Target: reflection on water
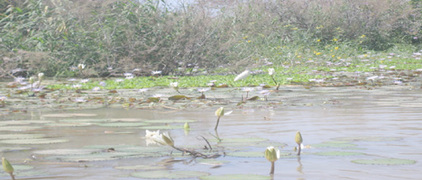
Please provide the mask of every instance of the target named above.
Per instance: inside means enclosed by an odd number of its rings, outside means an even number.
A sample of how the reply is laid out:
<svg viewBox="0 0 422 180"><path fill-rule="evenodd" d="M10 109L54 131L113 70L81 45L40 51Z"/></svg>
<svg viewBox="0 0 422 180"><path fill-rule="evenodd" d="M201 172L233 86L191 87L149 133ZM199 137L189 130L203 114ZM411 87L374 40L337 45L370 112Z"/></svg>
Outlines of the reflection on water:
<svg viewBox="0 0 422 180"><path fill-rule="evenodd" d="M301 162L301 158L299 155L297 158L298 165L299 164L297 168L297 171L301 174L303 175L304 174L303 171L303 166Z"/></svg>
<svg viewBox="0 0 422 180"><path fill-rule="evenodd" d="M363 98L340 99L340 104L325 106L298 106L271 108L238 109L233 106L233 113L221 119L218 132L213 130L216 119L214 114L215 108L186 111L101 109L70 112L32 113L17 117L5 117L0 123L0 127L25 126L41 127L24 131L1 129L0 134L43 134L47 137L68 140L68 142L51 144L24 144L4 143L5 137L0 135L0 146L12 148L31 148L23 151L2 149L2 154L14 164L33 166L36 173L27 175L17 173L17 177L39 177L39 179L137 179L129 175L134 172L164 169L179 171L189 170L207 172L212 175L233 174L245 174L268 175L269 165L263 154L267 146L272 145L280 147L284 156L276 162L275 179L417 179L421 177L422 143L422 112L417 108L382 104L385 100L381 98L375 99L371 96L359 95ZM208 140L214 151L224 154L213 162L201 162L200 158L195 159L188 156L183 156L169 147L146 146L144 129L148 127L172 127L168 130L160 129L161 132L166 131L170 132L177 146L202 150L208 146L201 136ZM65 161L61 155L37 154L39 150L72 149L82 149L94 145L104 145L100 148L89 150L88 154L108 154L103 151L113 147L122 158L113 158L95 161L86 160L72 161ZM413 160L417 163L406 165L370 165L353 163L352 160L390 158ZM298 158L293 149L296 144L294 138L297 131L302 133L305 145L310 145L310 149L306 147ZM183 128L184 120L189 120L190 130L187 134ZM133 169L122 169L117 167L142 166L151 168ZM173 120L156 123L147 120ZM76 115L60 117L48 114ZM0 179L8 179L6 174L1 174ZM45 123L35 123L28 120L45 121ZM145 150L145 148L157 148L151 152ZM348 151L349 155L341 154ZM230 144L224 141L230 139ZM356 151L356 155L349 154ZM148 153L152 155L141 156Z"/></svg>

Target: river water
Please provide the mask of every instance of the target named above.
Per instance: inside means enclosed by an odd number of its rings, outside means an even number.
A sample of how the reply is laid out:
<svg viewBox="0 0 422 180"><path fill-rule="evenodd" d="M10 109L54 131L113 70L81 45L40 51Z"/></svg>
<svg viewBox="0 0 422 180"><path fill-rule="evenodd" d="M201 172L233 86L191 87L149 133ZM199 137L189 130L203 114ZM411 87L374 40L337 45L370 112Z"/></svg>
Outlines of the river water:
<svg viewBox="0 0 422 180"><path fill-rule="evenodd" d="M253 106L230 106L225 108L233 113L222 117L218 129L218 141L214 129L216 118L214 112L219 106L179 110L163 109L138 109L104 108L85 110L32 111L27 113L5 116L0 122L0 137L1 155L9 160L15 166L17 179L147 179L135 173L158 171L171 173L187 171L200 172L204 174L184 179L195 179L233 174L251 176L269 177L270 163L263 157L266 147L273 145L281 150L282 156L275 164L274 179L420 179L422 166L422 103L420 90L405 91L392 89L375 91L357 90L329 88L316 88L305 93L294 91L275 94L269 99L285 99L289 105L283 104L276 106L263 103ZM154 145L147 146L145 138L145 129L171 133L177 147L192 149L199 152L209 152L202 147L207 146L202 137L208 140L214 153L222 155L210 161L181 154L169 147ZM302 132L305 148L299 158L293 150L296 145L294 138L297 131ZM186 133L183 128L184 122L189 122L190 131ZM8 174L2 173L0 179L9 179ZM25 137L9 137L19 134ZM52 142L46 140L58 140Z"/></svg>

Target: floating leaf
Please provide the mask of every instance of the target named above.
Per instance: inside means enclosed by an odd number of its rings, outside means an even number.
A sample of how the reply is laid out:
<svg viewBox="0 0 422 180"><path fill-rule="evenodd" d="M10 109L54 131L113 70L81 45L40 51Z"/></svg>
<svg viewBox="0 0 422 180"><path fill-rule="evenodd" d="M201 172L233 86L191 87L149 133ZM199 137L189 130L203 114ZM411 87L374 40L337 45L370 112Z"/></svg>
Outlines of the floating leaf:
<svg viewBox="0 0 422 180"><path fill-rule="evenodd" d="M389 158L383 158L381 159L364 159L352 160L353 163L369 165L409 165L414 164L417 162L414 160L403 159Z"/></svg>
<svg viewBox="0 0 422 180"><path fill-rule="evenodd" d="M144 171L157 170L164 170L167 168L164 166L148 165L136 165L132 166L120 166L114 167L115 169L126 170L140 170Z"/></svg>
<svg viewBox="0 0 422 180"><path fill-rule="evenodd" d="M28 147L11 147L1 146L0 148L0 152L6 152L21 151L29 150L32 148Z"/></svg>
<svg viewBox="0 0 422 180"><path fill-rule="evenodd" d="M140 122L141 123L137 123L133 122L135 123L119 122L115 122L117 123L104 123L98 124L99 126L112 127L135 127L140 126L149 125L148 123Z"/></svg>
<svg viewBox="0 0 422 180"><path fill-rule="evenodd" d="M45 134L0 134L0 140L7 139L27 139L42 138L46 136Z"/></svg>
<svg viewBox="0 0 422 180"><path fill-rule="evenodd" d="M23 169L24 170L19 170L18 167L20 165L13 166L15 169L16 173L13 173L18 177L37 177L39 179L40 179L39 177L44 177L48 175L48 172L42 171L31 169L27 170ZM62 176L56 177L48 176L49 177L45 179L59 179L64 177ZM6 174L1 174L0 172L0 177L4 176L5 177L6 177ZM22 178L23 179L28 179L26 178ZM22 179L20 178L18 178L18 179ZM10 180L10 175L9 178ZM3 178L5 179L7 178Z"/></svg>
<svg viewBox="0 0 422 180"><path fill-rule="evenodd" d="M222 175L204 176L199 178L202 180L238 180L268 180L273 179L269 176L260 175L250 174L228 174L226 175Z"/></svg>
<svg viewBox="0 0 422 180"><path fill-rule="evenodd" d="M108 149L112 148L116 151L121 152L134 152L142 154L154 153L157 154L167 154L167 152L163 151L163 147L157 146L153 147L155 146L144 147L142 146L124 145L92 145L90 146L86 146L83 148L90 149L94 149L98 151L105 151Z"/></svg>
<svg viewBox="0 0 422 180"><path fill-rule="evenodd" d="M112 120L109 119L66 119L62 120L59 120L59 122L68 123L95 123L108 122Z"/></svg>
<svg viewBox="0 0 422 180"><path fill-rule="evenodd" d="M222 139L221 143L222 142L227 143L256 143L258 142L267 141L267 139L261 138L256 138L250 137L252 138L226 138ZM210 141L218 141L215 139L210 139Z"/></svg>
<svg viewBox="0 0 422 180"><path fill-rule="evenodd" d="M134 118L111 118L113 119L109 119L106 121L117 122L144 122L144 119Z"/></svg>
<svg viewBox="0 0 422 180"><path fill-rule="evenodd" d="M189 99L191 98L184 96L186 95L175 95L168 98L170 100L176 101L174 100L180 100Z"/></svg>
<svg viewBox="0 0 422 180"><path fill-rule="evenodd" d="M67 113L63 113L59 114L47 114L40 116L43 118L61 118L78 117L94 117L98 115L96 114L91 114L75 113L71 113L65 114Z"/></svg>
<svg viewBox="0 0 422 180"><path fill-rule="evenodd" d="M55 121L39 120L11 120L9 121L0 121L0 125L19 125L36 124L45 124L52 123Z"/></svg>
<svg viewBox="0 0 422 180"><path fill-rule="evenodd" d="M264 142L268 140L267 139L261 138L223 138L225 139L221 139L221 140L219 143L217 139L209 139L209 141L214 142L218 142L218 145L221 146L229 147L229 146L233 147L234 146L254 146L256 145Z"/></svg>
<svg viewBox="0 0 422 180"><path fill-rule="evenodd" d="M364 155L364 153L357 152L353 152L337 151L331 151L329 152L321 152L315 153L315 155L326 156L349 156Z"/></svg>
<svg viewBox="0 0 422 180"><path fill-rule="evenodd" d="M151 102L155 102L155 103L160 101L160 98L158 97L149 97L146 102L150 103Z"/></svg>
<svg viewBox="0 0 422 180"><path fill-rule="evenodd" d="M44 139L38 138L34 139L20 139L4 140L0 141L0 143L13 144L46 144L61 143L68 142L68 140L64 139L60 139L46 138Z"/></svg>
<svg viewBox="0 0 422 180"><path fill-rule="evenodd" d="M146 129L150 130L148 129L157 130L163 130L178 129L182 129L183 127L183 125L177 126L164 125L160 126L148 126L140 127L140 129L143 129L148 130Z"/></svg>
<svg viewBox="0 0 422 180"><path fill-rule="evenodd" d="M46 157L46 159L51 160L56 160L70 162L82 162L101 161L114 160L128 158L137 158L154 157L158 157L162 156L166 153L167 156L169 152L164 152L161 146L161 151L151 152L126 151L122 151L118 149L110 148L109 148L91 152L93 153L86 154L64 155L62 155Z"/></svg>
<svg viewBox="0 0 422 180"><path fill-rule="evenodd" d="M193 178L203 176L208 176L209 174L210 173L195 171L144 171L142 172L136 172L131 174L131 176L140 178L153 179L182 179Z"/></svg>
<svg viewBox="0 0 422 180"><path fill-rule="evenodd" d="M198 99L206 99L205 95L203 94L200 94L202 95L196 98Z"/></svg>
<svg viewBox="0 0 422 180"><path fill-rule="evenodd" d="M19 172L20 171L24 171L34 169L34 167L33 166L25 165L13 165L13 166L15 170L15 171Z"/></svg>
<svg viewBox="0 0 422 180"><path fill-rule="evenodd" d="M90 123L86 123L80 122L82 123L55 123L49 124L46 126L53 127L75 127L90 126L94 124Z"/></svg>
<svg viewBox="0 0 422 180"><path fill-rule="evenodd" d="M258 100L259 98L259 96L254 96L252 97L247 99L247 100L252 101Z"/></svg>
<svg viewBox="0 0 422 180"><path fill-rule="evenodd" d="M357 146L354 144L352 144L346 141L326 141L328 142L319 143L321 144L316 144L312 145L312 147L321 148L347 148Z"/></svg>
<svg viewBox="0 0 422 180"><path fill-rule="evenodd" d="M227 88L230 87L226 84L220 84L216 87L219 88Z"/></svg>
<svg viewBox="0 0 422 180"><path fill-rule="evenodd" d="M242 157L255 157L259 158L264 157L264 153L262 152L231 152L226 154L228 155L226 156Z"/></svg>
<svg viewBox="0 0 422 180"><path fill-rule="evenodd" d="M370 136L366 137L348 137L334 138L335 140L342 141L361 141L374 142L378 142L393 141L397 141L402 139L403 138L393 137L375 137Z"/></svg>
<svg viewBox="0 0 422 180"><path fill-rule="evenodd" d="M113 94L118 93L117 90L110 90L109 93Z"/></svg>
<svg viewBox="0 0 422 180"><path fill-rule="evenodd" d="M38 129L43 127L37 126L1 126L0 129L0 131L26 131Z"/></svg>
<svg viewBox="0 0 422 180"><path fill-rule="evenodd" d="M94 154L89 154L75 155L65 156L67 155L59 156L52 156L45 158L48 160L56 160L68 162L84 162L103 161L114 160L121 159L127 157L134 157L134 153L98 153Z"/></svg>
<svg viewBox="0 0 422 180"><path fill-rule="evenodd" d="M231 152L226 154L228 155L226 156L241 157L245 157L249 158L253 157L260 158L265 156L264 152ZM289 156L292 154L287 152L286 152L282 152L281 151L280 156Z"/></svg>
<svg viewBox="0 0 422 180"><path fill-rule="evenodd" d="M90 149L49 149L47 150L41 150L32 152L35 154L46 155L72 155L89 154L95 152L94 150Z"/></svg>
<svg viewBox="0 0 422 180"><path fill-rule="evenodd" d="M185 122L189 123L196 122L196 120L146 120L143 122L150 123L187 123Z"/></svg>
<svg viewBox="0 0 422 180"><path fill-rule="evenodd" d="M196 159L197 162L201 164L216 166L222 165L229 162L230 161L224 161L213 159L204 159L200 158L202 159Z"/></svg>

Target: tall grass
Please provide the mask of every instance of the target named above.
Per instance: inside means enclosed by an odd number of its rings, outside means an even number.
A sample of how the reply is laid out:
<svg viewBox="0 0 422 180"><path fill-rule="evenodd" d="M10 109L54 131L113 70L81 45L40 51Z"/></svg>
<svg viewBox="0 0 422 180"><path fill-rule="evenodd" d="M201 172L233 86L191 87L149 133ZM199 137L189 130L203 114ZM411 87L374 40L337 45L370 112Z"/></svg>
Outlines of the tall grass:
<svg viewBox="0 0 422 180"><path fill-rule="evenodd" d="M420 48L422 35L421 1L417 0L408 1L398 0L312 0L224 1L204 1L198 0L193 3L176 8L168 7L165 1L153 0L139 1L123 0L88 1L80 0L29 0L18 2L6 0L0 0L0 30L1 76L28 76L42 71L49 76L76 76L78 72L75 67L80 63L86 64L85 76L111 76L133 71L141 75L149 75L152 70L159 70L166 74L185 75L200 72L237 72L241 69L257 67L270 62L280 65L322 57L333 61L369 50L385 51L394 47L399 43L411 48Z"/></svg>

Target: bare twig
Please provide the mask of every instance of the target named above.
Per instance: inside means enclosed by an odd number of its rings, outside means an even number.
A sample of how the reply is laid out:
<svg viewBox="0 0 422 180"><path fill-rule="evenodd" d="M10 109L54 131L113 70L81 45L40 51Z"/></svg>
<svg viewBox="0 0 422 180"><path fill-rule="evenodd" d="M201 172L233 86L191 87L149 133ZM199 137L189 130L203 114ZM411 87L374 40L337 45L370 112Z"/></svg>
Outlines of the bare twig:
<svg viewBox="0 0 422 180"><path fill-rule="evenodd" d="M201 136L208 145L210 150L212 150L212 147L209 142L205 137Z"/></svg>
<svg viewBox="0 0 422 180"><path fill-rule="evenodd" d="M174 146L170 146L173 148L184 153L187 153L192 156L196 158L197 157L201 157L206 159L211 158L216 158L220 156L221 156L221 155L217 153L212 155L208 155L192 150L181 148L176 147Z"/></svg>

